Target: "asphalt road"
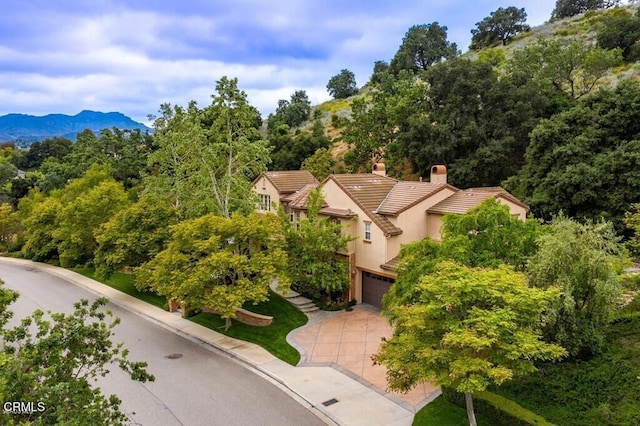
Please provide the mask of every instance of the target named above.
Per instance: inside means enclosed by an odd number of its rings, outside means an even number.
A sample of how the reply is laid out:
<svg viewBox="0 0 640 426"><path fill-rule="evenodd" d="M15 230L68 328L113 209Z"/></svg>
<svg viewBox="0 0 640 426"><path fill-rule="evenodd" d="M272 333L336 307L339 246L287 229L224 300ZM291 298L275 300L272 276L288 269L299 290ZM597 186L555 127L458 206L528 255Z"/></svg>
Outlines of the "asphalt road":
<svg viewBox="0 0 640 426"><path fill-rule="evenodd" d="M121 408L131 416L132 424L151 425L244 425L323 425L322 421L276 386L245 366L212 348L191 341L110 303L107 307L123 321L115 330L114 342L123 342L130 351L129 359L146 361L149 365L148 371L156 376L156 381L151 383L134 382L116 367L99 384L105 394L116 394L123 402ZM0 276L7 287L17 290L20 294L18 301L11 305L15 322L37 309L68 313L73 311L73 303L82 298L93 300L98 296L62 279L28 267L2 263L0 267Z"/></svg>

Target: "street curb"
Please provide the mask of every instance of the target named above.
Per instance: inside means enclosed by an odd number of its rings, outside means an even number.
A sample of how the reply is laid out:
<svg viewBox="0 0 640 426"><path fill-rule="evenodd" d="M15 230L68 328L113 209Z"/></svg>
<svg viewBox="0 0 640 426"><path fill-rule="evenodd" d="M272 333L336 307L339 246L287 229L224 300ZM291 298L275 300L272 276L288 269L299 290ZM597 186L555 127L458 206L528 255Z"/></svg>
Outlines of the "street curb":
<svg viewBox="0 0 640 426"><path fill-rule="evenodd" d="M76 286L84 289L100 297L107 297L111 303L161 327L202 346L218 351L226 356L239 362L248 368L255 370L263 377L286 393L314 415L327 424L342 425L342 423L330 413L317 406L290 387L281 379L266 370L254 362L228 349L193 335L177 327L168 324L150 315L131 306L122 300L109 298L105 293L85 285L74 277L74 274L81 278L92 281L96 287L103 287L108 290L120 293L124 299L129 298L140 300L100 282L84 276L68 269L25 259L0 257L0 263L4 262L13 264L33 267L62 279ZM250 344L263 349L258 345L223 335L191 321L192 326L202 327L208 331L245 344ZM160 308L144 302L151 308L166 312ZM274 355L272 360L279 360Z"/></svg>

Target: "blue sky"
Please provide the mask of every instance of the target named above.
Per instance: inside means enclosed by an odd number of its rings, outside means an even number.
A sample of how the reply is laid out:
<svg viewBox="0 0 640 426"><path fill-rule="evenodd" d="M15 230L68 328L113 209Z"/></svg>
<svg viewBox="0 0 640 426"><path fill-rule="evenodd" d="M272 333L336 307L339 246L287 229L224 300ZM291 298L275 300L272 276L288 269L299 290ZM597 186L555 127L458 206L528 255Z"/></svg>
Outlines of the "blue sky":
<svg viewBox="0 0 640 426"><path fill-rule="evenodd" d="M250 102L260 110L264 118L275 109L278 99L288 99L295 90L305 89L314 105L330 98L326 90L327 81L345 67L354 72L359 86L367 82L375 60L391 60L409 27L436 21L447 26L449 39L466 52L474 25L499 7L525 7L530 26L540 25L549 19L556 0L500 1L431 0L427 1L389 0L351 1L191 0L176 1L120 0L3 0L0 16L0 114L21 113L40 115L51 113L75 114L85 109L121 112L144 123L148 114L155 114L162 103L185 105L192 99L202 106L208 105L217 80L222 76L237 77L241 88L247 92Z"/></svg>

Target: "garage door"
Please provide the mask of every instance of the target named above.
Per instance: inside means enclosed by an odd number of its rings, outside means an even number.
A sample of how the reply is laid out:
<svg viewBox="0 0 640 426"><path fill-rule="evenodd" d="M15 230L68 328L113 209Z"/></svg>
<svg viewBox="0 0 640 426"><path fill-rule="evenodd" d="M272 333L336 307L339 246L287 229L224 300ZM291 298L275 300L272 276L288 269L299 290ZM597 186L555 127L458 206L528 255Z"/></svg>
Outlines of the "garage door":
<svg viewBox="0 0 640 426"><path fill-rule="evenodd" d="M382 308L382 297L389 289L394 280L394 279L381 276L364 271L363 270L362 281L362 292L363 302L379 308Z"/></svg>

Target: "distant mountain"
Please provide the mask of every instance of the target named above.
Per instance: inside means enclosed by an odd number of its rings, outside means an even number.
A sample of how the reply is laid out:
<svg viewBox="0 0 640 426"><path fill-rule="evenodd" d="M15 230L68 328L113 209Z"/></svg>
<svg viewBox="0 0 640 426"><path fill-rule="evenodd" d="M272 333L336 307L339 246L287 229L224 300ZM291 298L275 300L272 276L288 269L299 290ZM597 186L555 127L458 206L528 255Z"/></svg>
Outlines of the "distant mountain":
<svg viewBox="0 0 640 426"><path fill-rule="evenodd" d="M85 110L74 116L59 114L51 114L43 116L35 116L23 114L11 114L0 116L0 142L14 141L26 146L32 142L58 136L75 140L78 133L86 129L98 132L106 128L133 129L139 129L144 132L151 129L141 123L136 122L119 112L113 112L105 113Z"/></svg>

